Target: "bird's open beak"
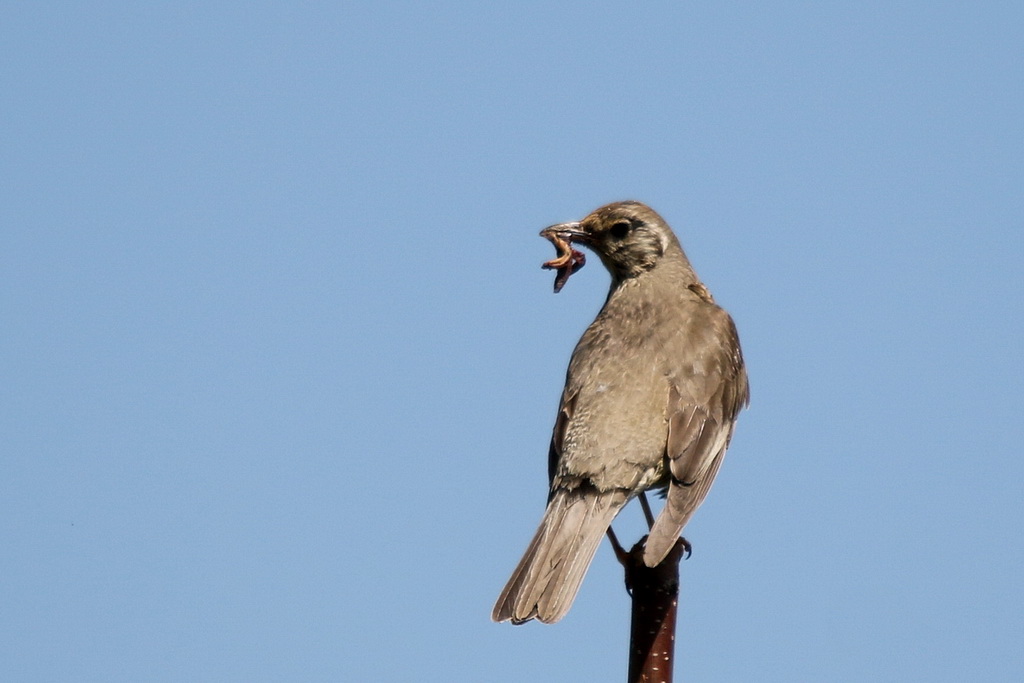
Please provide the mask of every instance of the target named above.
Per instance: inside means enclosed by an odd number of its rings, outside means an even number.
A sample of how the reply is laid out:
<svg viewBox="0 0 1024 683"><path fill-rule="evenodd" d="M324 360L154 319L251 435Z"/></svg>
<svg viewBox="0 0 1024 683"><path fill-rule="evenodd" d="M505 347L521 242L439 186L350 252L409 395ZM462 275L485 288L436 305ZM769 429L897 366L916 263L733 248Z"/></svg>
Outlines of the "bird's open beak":
<svg viewBox="0 0 1024 683"><path fill-rule="evenodd" d="M553 225L546 228L540 232L540 236L550 239L553 237L557 237L569 242L576 241L586 244L589 240L589 234L585 232L581 229L581 223L577 221Z"/></svg>

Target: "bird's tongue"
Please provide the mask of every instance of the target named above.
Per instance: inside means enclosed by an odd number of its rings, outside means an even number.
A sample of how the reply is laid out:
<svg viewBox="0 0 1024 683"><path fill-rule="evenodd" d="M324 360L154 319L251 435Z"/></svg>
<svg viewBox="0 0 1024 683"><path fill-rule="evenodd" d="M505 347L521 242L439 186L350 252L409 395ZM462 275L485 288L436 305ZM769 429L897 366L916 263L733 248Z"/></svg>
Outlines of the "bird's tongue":
<svg viewBox="0 0 1024 683"><path fill-rule="evenodd" d="M572 275L585 265L586 259L583 253L571 247L571 237L559 231L547 229L541 232L542 236L552 242L556 250L557 257L542 264L542 268L556 270L556 277L554 283L554 292L558 293Z"/></svg>

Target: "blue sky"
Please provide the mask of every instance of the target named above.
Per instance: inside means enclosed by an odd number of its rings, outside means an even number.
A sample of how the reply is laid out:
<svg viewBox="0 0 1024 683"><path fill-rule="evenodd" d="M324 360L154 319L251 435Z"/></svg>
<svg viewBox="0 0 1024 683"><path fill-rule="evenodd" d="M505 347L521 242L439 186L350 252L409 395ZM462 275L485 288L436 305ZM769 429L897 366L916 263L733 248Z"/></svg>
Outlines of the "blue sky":
<svg viewBox="0 0 1024 683"><path fill-rule="evenodd" d="M12 3L0 10L0 160L6 192L0 207L0 450L0 679L23 681L617 680L625 675L629 604L611 551L601 548L571 614L557 626L490 624L488 611L539 520L545 500L547 444L569 352L603 300L608 279L595 258L555 297L540 229L617 199L643 199L673 224L701 276L738 322L753 393L714 491L687 530L695 554L683 564L677 666L688 681L1017 681L1024 678L1024 468L1020 402L1024 239L1024 6L1014 2L538 3L140 3ZM637 511L629 508L615 526L631 542L643 532Z"/></svg>

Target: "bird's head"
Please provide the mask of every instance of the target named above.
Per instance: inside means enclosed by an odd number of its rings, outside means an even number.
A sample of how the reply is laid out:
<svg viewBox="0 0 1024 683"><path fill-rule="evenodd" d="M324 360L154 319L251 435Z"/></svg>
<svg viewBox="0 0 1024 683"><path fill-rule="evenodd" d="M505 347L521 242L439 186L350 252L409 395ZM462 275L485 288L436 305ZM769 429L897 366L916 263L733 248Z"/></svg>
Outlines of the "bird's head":
<svg viewBox="0 0 1024 683"><path fill-rule="evenodd" d="M620 281L637 276L655 267L667 253L682 253L678 240L665 221L653 209L638 201L624 201L610 204L597 209L580 221L555 225L545 229L541 234L546 237L556 236L568 242L583 244L599 256L615 281Z"/></svg>

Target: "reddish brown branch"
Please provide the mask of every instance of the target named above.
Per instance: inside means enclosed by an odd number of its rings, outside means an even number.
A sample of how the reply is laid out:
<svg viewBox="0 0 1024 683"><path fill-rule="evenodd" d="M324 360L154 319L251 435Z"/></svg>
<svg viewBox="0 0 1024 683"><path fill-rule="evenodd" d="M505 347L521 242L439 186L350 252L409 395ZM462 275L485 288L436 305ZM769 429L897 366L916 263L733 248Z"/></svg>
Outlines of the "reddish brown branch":
<svg viewBox="0 0 1024 683"><path fill-rule="evenodd" d="M627 589L632 596L632 613L629 666L627 679L629 683L671 683L673 676L674 640L679 588L679 561L690 546L680 538L664 560L652 569L643 563L644 538L627 553L618 544L613 535L609 533L617 556L625 569Z"/></svg>

